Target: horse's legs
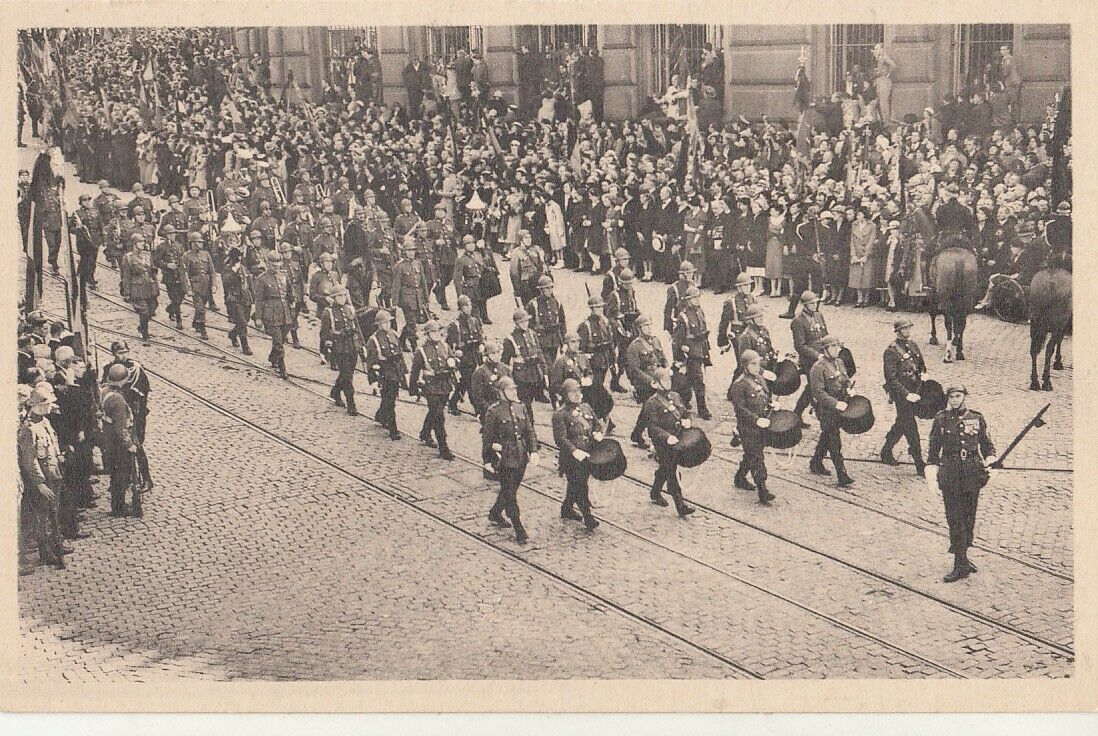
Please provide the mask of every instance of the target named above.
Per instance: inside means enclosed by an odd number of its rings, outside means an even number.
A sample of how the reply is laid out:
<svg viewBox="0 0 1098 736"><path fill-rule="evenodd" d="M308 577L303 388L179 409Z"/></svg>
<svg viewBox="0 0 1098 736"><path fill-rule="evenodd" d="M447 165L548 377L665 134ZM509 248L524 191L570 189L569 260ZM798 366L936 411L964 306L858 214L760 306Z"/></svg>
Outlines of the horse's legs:
<svg viewBox="0 0 1098 736"><path fill-rule="evenodd" d="M929 310L929 314L931 326L931 334L929 342L930 345L938 345L939 343L937 338L936 325L936 321L938 314L932 305Z"/></svg>
<svg viewBox="0 0 1098 736"><path fill-rule="evenodd" d="M1052 366L1053 370L1064 370L1064 365L1062 359L1062 344L1064 337L1064 332L1060 332L1055 345L1055 360Z"/></svg>
<svg viewBox="0 0 1098 736"><path fill-rule="evenodd" d="M964 345L963 341L967 320L967 315L963 312L954 316L953 331L953 338L956 349L956 360L965 360L964 353Z"/></svg>
<svg viewBox="0 0 1098 736"><path fill-rule="evenodd" d="M1045 336L1043 330L1035 324L1031 324L1031 343L1030 347L1031 361L1031 375L1030 390L1040 390L1041 388L1038 378L1036 357L1040 352Z"/></svg>

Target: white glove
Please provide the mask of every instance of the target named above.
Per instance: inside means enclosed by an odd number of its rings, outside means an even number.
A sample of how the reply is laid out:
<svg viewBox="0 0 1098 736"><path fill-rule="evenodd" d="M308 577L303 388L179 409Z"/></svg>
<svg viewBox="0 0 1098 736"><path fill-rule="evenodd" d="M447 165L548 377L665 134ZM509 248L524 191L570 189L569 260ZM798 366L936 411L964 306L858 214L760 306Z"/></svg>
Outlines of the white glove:
<svg viewBox="0 0 1098 736"><path fill-rule="evenodd" d="M905 398L908 402L913 403L917 402L920 398L919 394L912 392L908 392Z"/></svg>
<svg viewBox="0 0 1098 736"><path fill-rule="evenodd" d="M994 470L993 466L998 460L997 456L992 455L985 458L985 466L989 471Z"/></svg>
<svg viewBox="0 0 1098 736"><path fill-rule="evenodd" d="M497 452L498 453L502 451L502 445L499 443L493 443L491 447L493 451Z"/></svg>
<svg viewBox="0 0 1098 736"><path fill-rule="evenodd" d="M838 401L836 404L836 410L840 412L847 410L848 404L844 401Z"/></svg>
<svg viewBox="0 0 1098 736"><path fill-rule="evenodd" d="M591 386L593 382L591 376L582 377L580 382L583 387Z"/></svg>
<svg viewBox="0 0 1098 736"><path fill-rule="evenodd" d="M927 380L928 374L924 372L920 374L920 380L923 381Z"/></svg>
<svg viewBox="0 0 1098 736"><path fill-rule="evenodd" d="M688 429L692 426L692 422L690 418L685 418L681 420L681 425L684 429Z"/></svg>
<svg viewBox="0 0 1098 736"><path fill-rule="evenodd" d="M589 454L580 449L576 449L572 451L572 455L575 460L581 462L585 461L589 456Z"/></svg>
<svg viewBox="0 0 1098 736"><path fill-rule="evenodd" d="M535 452L530 454L529 461L531 465L538 465L540 461L540 457L539 453Z"/></svg>
<svg viewBox="0 0 1098 736"><path fill-rule="evenodd" d="M756 422L757 427L765 429L769 427L771 422L768 418L764 417L759 417Z"/></svg>
<svg viewBox="0 0 1098 736"><path fill-rule="evenodd" d="M765 370L761 373L763 378L768 381L774 381L777 377L775 373L769 370Z"/></svg>
<svg viewBox="0 0 1098 736"><path fill-rule="evenodd" d="M675 435L669 435L667 441L667 445L672 446L678 444L679 440Z"/></svg>
<svg viewBox="0 0 1098 736"><path fill-rule="evenodd" d="M592 433L592 438L597 442L601 442L604 437L602 432L596 431Z"/></svg>

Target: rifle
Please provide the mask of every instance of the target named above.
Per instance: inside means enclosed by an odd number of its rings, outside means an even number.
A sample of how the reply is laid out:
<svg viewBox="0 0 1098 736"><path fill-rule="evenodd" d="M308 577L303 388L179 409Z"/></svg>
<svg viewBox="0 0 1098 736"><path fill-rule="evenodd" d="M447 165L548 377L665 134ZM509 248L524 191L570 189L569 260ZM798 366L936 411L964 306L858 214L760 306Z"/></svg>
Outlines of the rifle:
<svg viewBox="0 0 1098 736"><path fill-rule="evenodd" d="M1011 442L994 463L988 466L995 469L1003 469L1003 463L1012 450L1016 447L1030 430L1035 427L1043 427L1046 423L1042 418L1051 405L1050 403L1044 406L1017 435Z"/></svg>

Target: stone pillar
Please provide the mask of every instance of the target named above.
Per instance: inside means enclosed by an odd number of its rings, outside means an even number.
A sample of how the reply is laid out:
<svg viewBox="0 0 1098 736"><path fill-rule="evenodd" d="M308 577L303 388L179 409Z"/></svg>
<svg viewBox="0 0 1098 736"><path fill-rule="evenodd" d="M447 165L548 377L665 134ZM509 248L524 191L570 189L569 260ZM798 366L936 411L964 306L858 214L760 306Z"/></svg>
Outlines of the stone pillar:
<svg viewBox="0 0 1098 736"><path fill-rule="evenodd" d="M942 77L942 56L948 57L952 26L940 25L894 25L885 27L885 50L898 66L893 73L892 116L895 120L902 120L906 114L914 114L921 118L923 108L937 103L942 93L943 83L951 77L951 72Z"/></svg>
<svg viewBox="0 0 1098 736"><path fill-rule="evenodd" d="M641 32L651 26L603 25L597 28L605 70L604 115L607 120L621 120L635 117L639 110L642 93L639 82L641 67L640 59L643 55L640 48L650 48L651 44L643 46L639 43Z"/></svg>
<svg viewBox="0 0 1098 736"><path fill-rule="evenodd" d="M483 26L484 60L488 70L489 94L497 90L501 90L509 104L517 104L517 58L519 50L518 28L514 26Z"/></svg>
<svg viewBox="0 0 1098 736"><path fill-rule="evenodd" d="M1021 25L1015 25L1013 52L1015 63L1022 78L1021 99L1021 120L1029 122L1042 120L1047 104L1054 101L1056 93L1070 83L1071 55L1071 27L1067 24Z"/></svg>
<svg viewBox="0 0 1098 736"><path fill-rule="evenodd" d="M394 102L400 102L403 106L407 107L407 96L403 85L402 74L411 54L410 37L414 31L413 27L383 26L378 28L378 56L382 71L383 103L390 105Z"/></svg>

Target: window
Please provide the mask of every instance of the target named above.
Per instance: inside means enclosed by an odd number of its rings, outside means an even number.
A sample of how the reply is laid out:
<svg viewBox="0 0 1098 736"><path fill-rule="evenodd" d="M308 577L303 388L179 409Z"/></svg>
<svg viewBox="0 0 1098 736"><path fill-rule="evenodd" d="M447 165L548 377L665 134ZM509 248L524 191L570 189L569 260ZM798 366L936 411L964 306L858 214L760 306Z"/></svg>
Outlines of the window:
<svg viewBox="0 0 1098 736"><path fill-rule="evenodd" d="M479 26L441 26L428 28L428 54L431 58L449 60L456 56L457 52L462 49L468 52L475 50L483 50L483 29Z"/></svg>
<svg viewBox="0 0 1098 736"><path fill-rule="evenodd" d="M832 25L832 43L831 76L833 89L837 91L852 91L853 80L860 75L867 80L876 63L872 53L873 46L884 41L884 26L875 24L860 24L856 25Z"/></svg>
<svg viewBox="0 0 1098 736"><path fill-rule="evenodd" d="M963 90L974 91L978 89L986 92L987 87L999 77L1000 47L1005 45L1013 49L1014 37L1014 26L1010 24L965 24L956 27L954 49L954 89L959 92Z"/></svg>
<svg viewBox="0 0 1098 736"><path fill-rule="evenodd" d="M653 45L653 66L652 93L659 96L667 87L673 74L679 74L684 85L688 77L699 72L702 64L702 53L708 43L715 51L723 46L723 25L676 25L662 24L655 26L655 41Z"/></svg>
<svg viewBox="0 0 1098 736"><path fill-rule="evenodd" d="M544 51L548 49L559 50L566 44L571 46L598 47L597 25L546 25L544 26L531 26L523 27L523 31L520 35L520 41L529 45L532 50Z"/></svg>
<svg viewBox="0 0 1098 736"><path fill-rule="evenodd" d="M354 47L356 38L360 46L377 49L378 37L377 27L361 27L337 26L327 28L327 37L329 58L342 58Z"/></svg>

